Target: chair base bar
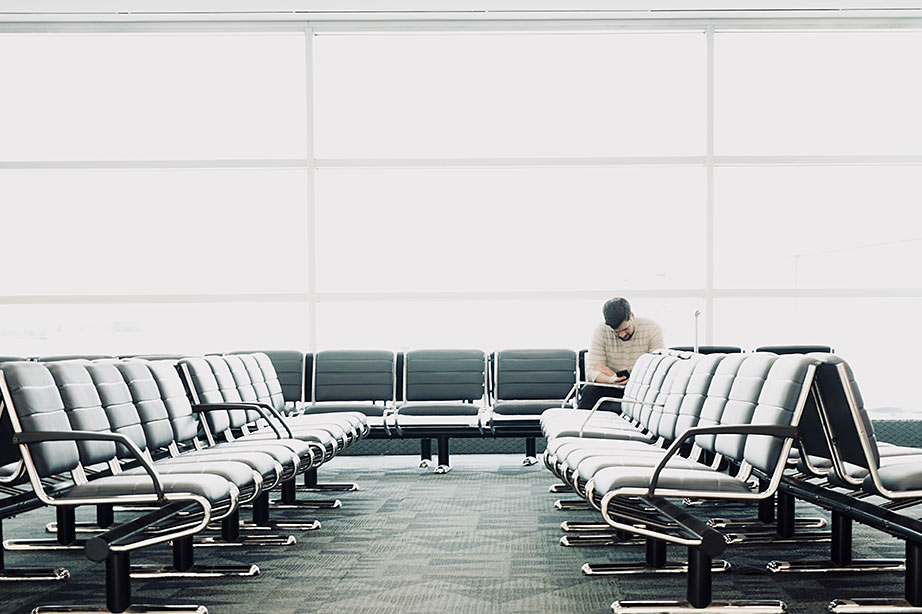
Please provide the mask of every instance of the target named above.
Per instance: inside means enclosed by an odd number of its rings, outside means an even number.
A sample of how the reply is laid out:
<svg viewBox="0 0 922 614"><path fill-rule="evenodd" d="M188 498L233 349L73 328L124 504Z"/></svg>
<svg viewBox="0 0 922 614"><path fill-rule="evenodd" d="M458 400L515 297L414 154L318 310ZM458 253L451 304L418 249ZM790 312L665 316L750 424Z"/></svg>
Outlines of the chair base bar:
<svg viewBox="0 0 922 614"><path fill-rule="evenodd" d="M222 540L219 538L207 536L195 538L194 546L198 548L225 547L229 548L234 547L268 547L287 546L295 544L297 539L292 535L261 535L259 536L241 536L232 541Z"/></svg>
<svg viewBox="0 0 922 614"><path fill-rule="evenodd" d="M322 483L309 486L303 485L298 485L297 490L300 492L312 492L316 493L321 492L350 492L359 490L359 486L355 483Z"/></svg>
<svg viewBox="0 0 922 614"><path fill-rule="evenodd" d="M713 518L708 521L708 525L715 528L728 530L738 533L761 532L775 532L778 528L775 523L764 523L759 521L749 520L733 520ZM816 517L795 518L794 523L795 530L809 530L822 529L826 527L827 523L824 518Z"/></svg>
<svg viewBox="0 0 922 614"><path fill-rule="evenodd" d="M561 530L567 532L591 532L606 531L612 528L606 523L583 521L565 521L561 523Z"/></svg>
<svg viewBox="0 0 922 614"><path fill-rule="evenodd" d="M611 606L613 614L625 614L629 613L642 614L663 614L697 612L715 612L725 614L743 613L750 614L783 614L786 610L785 602L770 600L753 600L749 601L713 601L705 607L696 608L687 601L614 601Z"/></svg>
<svg viewBox="0 0 922 614"><path fill-rule="evenodd" d="M687 573L689 568L687 562L667 562L659 567L651 567L647 564L630 561L623 562L584 564L581 569L583 574L592 576L617 575L646 575ZM713 560L711 564L711 572L726 572L730 567L730 563L724 560ZM672 603L670 602L658 602L662 603Z"/></svg>
<svg viewBox="0 0 922 614"><path fill-rule="evenodd" d="M295 509L339 509L343 504L336 498L331 500L326 500L304 501L285 502L281 500L274 500L270 501L271 508L280 510Z"/></svg>
<svg viewBox="0 0 922 614"><path fill-rule="evenodd" d="M632 536L627 539L623 539L618 535L614 533L606 534L585 534L565 535L560 538L560 545L566 547L588 547L611 546L632 545L636 546L644 543L642 539Z"/></svg>
<svg viewBox="0 0 922 614"><path fill-rule="evenodd" d="M556 494L564 493L573 492L573 488L566 484L561 483L559 484L555 484L549 487L549 492Z"/></svg>
<svg viewBox="0 0 922 614"><path fill-rule="evenodd" d="M200 605L133 605L123 611L127 614L208 614L207 607ZM107 613L111 611L105 608L89 608L85 606L41 606L32 610L32 614L48 614L55 613L78 614L88 614Z"/></svg>
<svg viewBox="0 0 922 614"><path fill-rule="evenodd" d="M900 599L891 600L883 599L858 599L850 600L838 599L831 602L828 606L828 611L832 614L874 613L889 614L918 614L922 613L922 606L913 606L908 601Z"/></svg>
<svg viewBox="0 0 922 614"><path fill-rule="evenodd" d="M70 573L66 568L40 569L0 569L0 582L35 581L58 581L70 578Z"/></svg>
<svg viewBox="0 0 922 614"><path fill-rule="evenodd" d="M54 539L45 539L38 538L34 539L17 539L5 540L2 545L5 550L10 551L55 551L78 550L83 550L85 546L85 540L76 540L68 544L62 544Z"/></svg>
<svg viewBox="0 0 922 614"><path fill-rule="evenodd" d="M186 570L181 571L169 566L143 565L133 564L131 568L131 578L135 579L154 578L205 578L228 577L251 577L259 575L260 571L257 565L228 565L202 566L196 565Z"/></svg>
<svg viewBox="0 0 922 614"><path fill-rule="evenodd" d="M687 506L720 506L721 508L734 507L751 507L756 504L750 500L717 499L701 498L689 498L691 497L683 499L683 504Z"/></svg>
<svg viewBox="0 0 922 614"><path fill-rule="evenodd" d="M812 561L808 560L800 561L784 561L772 560L767 565L767 570L773 573L797 572L802 573L849 572L905 572L906 568L905 559L862 559L850 561L847 565L836 565L831 561Z"/></svg>
<svg viewBox="0 0 922 614"><path fill-rule="evenodd" d="M311 531L320 529L322 525L319 520L311 520L313 521L301 522L272 521L264 525L246 521L240 523L240 529L248 531Z"/></svg>
<svg viewBox="0 0 922 614"><path fill-rule="evenodd" d="M727 543L739 545L759 545L770 544L775 545L809 543L828 543L832 541L832 535L828 532L803 532L789 537L780 535L776 533L730 533L726 534Z"/></svg>
<svg viewBox="0 0 922 614"><path fill-rule="evenodd" d="M573 510L589 510L589 504L584 500L557 500L554 504L555 508L562 511Z"/></svg>

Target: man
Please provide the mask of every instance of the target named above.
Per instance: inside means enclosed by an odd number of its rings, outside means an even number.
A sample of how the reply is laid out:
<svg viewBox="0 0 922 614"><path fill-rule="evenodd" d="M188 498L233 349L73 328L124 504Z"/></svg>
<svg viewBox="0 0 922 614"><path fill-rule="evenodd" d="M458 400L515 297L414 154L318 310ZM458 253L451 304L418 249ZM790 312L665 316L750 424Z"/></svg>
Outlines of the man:
<svg viewBox="0 0 922 614"><path fill-rule="evenodd" d="M586 361L587 381L624 387L630 377L629 372L638 358L643 354L664 346L662 327L649 318L636 318L627 299L617 297L606 302L602 309L604 322L599 324L594 331ZM607 386L587 386L581 391L579 407L592 407L601 396L621 397L622 388L611 388Z"/></svg>

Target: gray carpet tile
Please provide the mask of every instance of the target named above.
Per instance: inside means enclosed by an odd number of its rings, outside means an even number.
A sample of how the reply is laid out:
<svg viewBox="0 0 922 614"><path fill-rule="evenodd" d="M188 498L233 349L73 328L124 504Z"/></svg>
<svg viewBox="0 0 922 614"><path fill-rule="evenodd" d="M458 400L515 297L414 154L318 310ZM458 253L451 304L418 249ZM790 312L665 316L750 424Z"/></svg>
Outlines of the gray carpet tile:
<svg viewBox="0 0 922 614"><path fill-rule="evenodd" d="M317 518L324 524L320 531L295 533L297 544L282 548L216 548L195 550L198 564L257 563L262 573L255 578L139 579L132 583L135 604L202 603L214 614L295 613L331 613L430 614L607 612L615 599L684 599L686 575L588 578L579 571L584 562L643 561L643 547L564 548L559 545L562 520L597 520L596 512L560 512L552 506L557 496L547 491L554 478L542 465L522 467L519 454L499 455L456 455L452 472L442 476L418 467L414 456L337 457L321 470L321 481L358 481L360 491L299 497L340 498L344 506L337 510L272 512L275 520ZM781 599L793 613L824 612L829 600L839 597L900 597L904 581L900 574L769 574L764 565L771 559L829 558L828 545L730 546L724 556L732 563L731 571L714 575L714 599ZM0 583L0 613L29 612L34 606L56 604L104 604L104 565L91 562L80 553L6 553L6 567L62 565L70 569L74 577L61 583ZM856 556L903 556L902 543L864 528L855 527ZM4 521L5 538L45 536L43 524L54 518L50 510L38 510ZM170 550L164 545L135 553L133 562L170 564ZM755 510L717 505L701 510L714 517L751 517ZM669 559L685 558L683 548L669 546ZM806 505L798 504L799 514L826 515ZM92 520L93 510L83 510L77 518Z"/></svg>

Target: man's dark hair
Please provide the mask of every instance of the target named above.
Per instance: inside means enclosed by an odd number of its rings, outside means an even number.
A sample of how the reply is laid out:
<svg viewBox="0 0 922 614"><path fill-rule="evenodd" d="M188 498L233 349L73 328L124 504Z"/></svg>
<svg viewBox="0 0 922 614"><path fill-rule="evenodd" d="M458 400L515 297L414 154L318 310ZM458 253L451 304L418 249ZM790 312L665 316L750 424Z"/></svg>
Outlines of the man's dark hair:
<svg viewBox="0 0 922 614"><path fill-rule="evenodd" d="M626 321L630 319L631 315L631 307L628 301L623 298L617 297L607 301L604 305L602 310L605 323L613 329L617 329Z"/></svg>

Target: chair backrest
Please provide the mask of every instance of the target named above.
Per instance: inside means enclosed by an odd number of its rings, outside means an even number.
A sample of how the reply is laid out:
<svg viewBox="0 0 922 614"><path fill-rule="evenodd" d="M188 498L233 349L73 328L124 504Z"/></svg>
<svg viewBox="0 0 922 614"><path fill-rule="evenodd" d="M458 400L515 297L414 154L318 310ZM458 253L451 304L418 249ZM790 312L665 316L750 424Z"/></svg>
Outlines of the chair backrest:
<svg viewBox="0 0 922 614"><path fill-rule="evenodd" d="M258 397L254 383L243 359L242 355L224 355L223 359L229 369L235 383L238 394L241 400L246 403L253 403L258 402Z"/></svg>
<svg viewBox="0 0 922 614"><path fill-rule="evenodd" d="M784 355L774 361L761 388L757 404L749 420L752 425L798 426L812 386L818 361L812 357L800 355ZM762 435L747 435L745 439L745 445L740 460L744 460L756 469L768 474L779 471L787 457L794 439Z"/></svg>
<svg viewBox="0 0 922 614"><path fill-rule="evenodd" d="M96 360L102 360L107 359L112 360L117 358L116 356L99 354L90 354L86 355L56 355L42 356L35 358L36 361L41 362L59 362L79 360L89 361Z"/></svg>
<svg viewBox="0 0 922 614"><path fill-rule="evenodd" d="M86 368L91 377L109 422L111 430L126 436L130 439L142 450L147 449L147 439L140 414L134 403L130 390L121 373L113 362L89 363ZM119 445L119 456L125 458L132 456L129 451Z"/></svg>
<svg viewBox="0 0 922 614"><path fill-rule="evenodd" d="M769 371L778 357L771 354L757 353L746 355L736 374L730 389L725 406L720 418L720 424L750 424L761 392ZM722 434L717 436L713 451L721 454L729 459L738 460L742 458L746 439L746 435Z"/></svg>
<svg viewBox="0 0 922 614"><path fill-rule="evenodd" d="M235 378L228 363L223 356L212 355L204 357L209 366L210 366L221 397L219 403L242 404L243 400ZM226 410L229 421L229 428L238 429L259 419L260 413L254 409L235 408Z"/></svg>
<svg viewBox="0 0 922 614"><path fill-rule="evenodd" d="M188 357L179 361L178 365L184 381L194 403L199 404L221 404L226 402L222 390L208 361L202 357ZM214 436L229 430L232 424L246 423L246 415L243 409L227 410L214 409L203 413L209 430Z"/></svg>
<svg viewBox="0 0 922 614"><path fill-rule="evenodd" d="M661 397L671 384L670 374L674 366L683 360L675 355L666 355L659 363L642 389L643 397L637 421L646 428L650 428L653 422L658 420L663 408L657 405L657 401L663 402L666 396Z"/></svg>
<svg viewBox="0 0 922 614"><path fill-rule="evenodd" d="M829 458L834 455L839 457L842 461L868 470L877 469L880 463L880 458L872 422L865 408L863 399L851 368L846 361L834 354L823 357L817 370L816 387L821 412L827 434L826 445L817 449L810 449L808 453ZM829 445L830 440L835 446Z"/></svg>
<svg viewBox="0 0 922 614"><path fill-rule="evenodd" d="M486 356L482 350L449 349L407 351L404 366L404 398L408 401L473 401L483 399L485 395L486 383Z"/></svg>
<svg viewBox="0 0 922 614"><path fill-rule="evenodd" d="M742 353L743 349L737 346L721 345L699 345L696 353L705 354L723 354ZM695 352L695 346L674 346L669 349L690 352Z"/></svg>
<svg viewBox="0 0 922 614"><path fill-rule="evenodd" d="M267 350L262 352L242 351L233 352L229 355L252 355L256 353L264 354L272 364L279 383L282 396L285 402L300 402L305 401L307 396L306 391L310 389L310 382L305 380L309 377L309 371L305 369L307 356L303 352L296 350Z"/></svg>
<svg viewBox="0 0 922 614"><path fill-rule="evenodd" d="M562 400L570 391L577 380L577 356L575 351L567 349L507 349L496 351L494 359L493 397L497 400Z"/></svg>
<svg viewBox="0 0 922 614"><path fill-rule="evenodd" d="M669 370L655 399L646 427L654 436L661 437L667 440L673 439L675 435L675 424L678 418L679 410L689 382L696 365L699 361L700 355L690 354L676 361Z"/></svg>
<svg viewBox="0 0 922 614"><path fill-rule="evenodd" d="M152 449L164 448L176 441L173 427L167 407L152 373L148 362L138 359L127 359L114 364L115 368L119 371L127 386L134 405L137 410L146 438L148 447ZM175 368L171 371L176 374Z"/></svg>
<svg viewBox="0 0 922 614"><path fill-rule="evenodd" d="M176 366L170 362L160 361L144 361L145 365L149 370L158 388L160 397L167 411L175 442L181 443L192 442L198 438L200 423L199 419L193 411L188 392Z"/></svg>
<svg viewBox="0 0 922 614"><path fill-rule="evenodd" d="M380 401L393 403L396 398L396 360L393 352L380 350L323 350L314 355L312 365L313 372L312 376L311 403L334 401Z"/></svg>
<svg viewBox="0 0 922 614"><path fill-rule="evenodd" d="M711 354L703 356L696 362L685 386L681 393L676 415L674 421L666 419L666 411L673 411L670 402L674 403L673 398L668 399L667 406L664 410L664 416L661 420L660 434L667 440L673 440L686 430L698 425L711 383L719 365L726 356L725 354Z"/></svg>
<svg viewBox="0 0 922 614"><path fill-rule="evenodd" d="M627 417L642 423L643 413L651 383L658 377L658 373L665 374L677 357L664 353L658 353L654 352L640 356L631 369L631 375L623 392L623 399L621 405L622 413ZM661 384L661 379L655 380Z"/></svg>
<svg viewBox="0 0 922 614"><path fill-rule="evenodd" d="M645 395L645 386L659 362L664 358L664 354L655 352L645 354L639 357L632 368L631 376L623 391L621 406L622 414L627 418L639 417Z"/></svg>
<svg viewBox="0 0 922 614"><path fill-rule="evenodd" d="M72 429L56 384L46 365L35 362L11 362L0 365L0 385L4 406L3 411L9 415L11 429L16 433L29 432L66 432ZM30 474L43 478L72 471L80 466L80 451L74 441L49 441L21 445L22 457ZM114 444L109 452L114 455Z"/></svg>
<svg viewBox="0 0 922 614"><path fill-rule="evenodd" d="M282 386L278 378L278 375L271 360L267 354L260 352L256 352L251 354L262 372L268 397L260 397L260 401L270 406L279 411L283 411L285 407L285 400Z"/></svg>
<svg viewBox="0 0 922 614"><path fill-rule="evenodd" d="M833 347L825 345L767 345L756 348L755 352L768 352L780 355L797 354L824 353L834 353Z"/></svg>
<svg viewBox="0 0 922 614"><path fill-rule="evenodd" d="M236 355L226 355L219 357L209 357L209 360L221 388L233 386L232 390L224 395L230 403L228 396L237 400L231 402L256 403L260 402L249 373L241 357ZM244 412L245 423L255 423L262 417L257 409L249 409ZM243 426L241 424L234 424L233 427Z"/></svg>
<svg viewBox="0 0 922 614"><path fill-rule="evenodd" d="M720 424L723 413L729 399L732 387L739 369L748 356L743 354L729 354L722 359L711 377L699 415L697 426L715 426ZM716 435L696 435L695 444L705 450L713 451L715 447Z"/></svg>

